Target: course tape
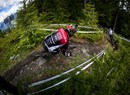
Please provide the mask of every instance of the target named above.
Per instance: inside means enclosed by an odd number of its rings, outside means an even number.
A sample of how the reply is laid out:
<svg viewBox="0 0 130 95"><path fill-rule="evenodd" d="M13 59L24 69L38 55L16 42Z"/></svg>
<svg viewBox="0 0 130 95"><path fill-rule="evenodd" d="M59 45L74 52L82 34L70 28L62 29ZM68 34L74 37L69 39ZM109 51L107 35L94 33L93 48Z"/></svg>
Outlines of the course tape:
<svg viewBox="0 0 130 95"><path fill-rule="evenodd" d="M47 79L33 83L28 86L29 87L33 87L47 82L53 80L62 76L71 72L80 67L89 62L93 59L96 57L94 57L84 62L76 67L69 70L60 74ZM101 56L102 53L104 53L104 50L103 50L95 56L98 58L100 56Z"/></svg>
<svg viewBox="0 0 130 95"><path fill-rule="evenodd" d="M103 33L103 31L77 31L77 33Z"/></svg>
<svg viewBox="0 0 130 95"><path fill-rule="evenodd" d="M127 39L123 37L118 36L114 33L115 36L128 42L130 42L130 40Z"/></svg>
<svg viewBox="0 0 130 95"><path fill-rule="evenodd" d="M32 93L28 93L28 95L36 94L47 90L57 86L69 80L70 79L72 78L70 77L67 78L53 85L39 91ZM87 68L91 66L94 62L91 62L88 64L79 71L77 71L76 75L80 74L82 70L83 71L87 69ZM99 58L100 57L106 52L104 51L102 52L100 52L97 57Z"/></svg>
<svg viewBox="0 0 130 95"><path fill-rule="evenodd" d="M77 33L103 33L103 31L77 31ZM35 29L47 31L58 31L55 29L51 29L39 28L35 28Z"/></svg>
<svg viewBox="0 0 130 95"><path fill-rule="evenodd" d="M107 73L106 77L116 68L114 67Z"/></svg>
<svg viewBox="0 0 130 95"><path fill-rule="evenodd" d="M69 24L39 24L39 25L30 25L33 26L40 26L40 25L43 26L59 26L57 25L61 26L65 26ZM91 27L87 26L77 26L80 28L85 28L96 29L96 28ZM70 24L70 25L74 25L72 24Z"/></svg>
<svg viewBox="0 0 130 95"><path fill-rule="evenodd" d="M69 80L71 77L69 77L53 85L39 91L33 93L29 93L26 95L30 95L37 94L46 90L50 89L59 85Z"/></svg>

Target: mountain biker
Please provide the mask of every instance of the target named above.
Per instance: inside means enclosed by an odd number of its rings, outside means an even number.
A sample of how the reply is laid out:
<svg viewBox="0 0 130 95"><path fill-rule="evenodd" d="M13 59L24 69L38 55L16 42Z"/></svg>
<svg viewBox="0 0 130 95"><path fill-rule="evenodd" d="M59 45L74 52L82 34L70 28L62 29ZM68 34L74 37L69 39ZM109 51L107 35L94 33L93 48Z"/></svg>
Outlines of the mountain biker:
<svg viewBox="0 0 130 95"><path fill-rule="evenodd" d="M67 56L71 56L71 51L69 49L69 38L73 36L76 31L77 33L77 25L73 26L74 25L68 25L67 24L66 29L60 28L54 33L52 33L52 34L45 37L45 39L42 44L43 44L44 50L52 53L53 54L58 54L61 50L63 54L63 55Z"/></svg>
<svg viewBox="0 0 130 95"><path fill-rule="evenodd" d="M110 27L109 32L109 34L108 32L110 39L110 40L112 44L113 45L114 45L113 32L113 31Z"/></svg>

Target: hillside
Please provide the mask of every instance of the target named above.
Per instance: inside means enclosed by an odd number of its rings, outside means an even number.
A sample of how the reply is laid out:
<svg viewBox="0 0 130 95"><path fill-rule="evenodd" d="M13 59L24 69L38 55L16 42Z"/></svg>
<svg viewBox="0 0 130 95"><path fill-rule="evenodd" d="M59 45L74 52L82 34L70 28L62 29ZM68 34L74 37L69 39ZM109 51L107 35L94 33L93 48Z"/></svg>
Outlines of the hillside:
<svg viewBox="0 0 130 95"><path fill-rule="evenodd" d="M36 75L41 77L43 79L49 77L50 77L56 73L56 74L67 70L78 65L79 64L80 64L86 60L87 60L91 57L100 52L100 51L105 49L105 45L107 45L102 43L105 43L105 40L104 40L100 42L95 43L97 44L93 43L92 43L86 40L81 40L83 39L79 40L75 39L70 43L70 46L76 46L76 48L72 49L72 56L70 57L66 57L61 54L62 53L55 55L50 55L46 57L45 55L45 57L43 56L44 57L41 56L33 60L32 60L26 64L24 65L26 66L21 67L21 70L17 71L16 71L13 69L16 73L17 72L16 74L12 74L16 76L10 76L14 78L13 79L17 78L17 80L22 79L22 77L27 77L32 75L32 76L36 74ZM39 52L37 51L41 52L43 49L41 45L40 45L35 49L38 51L33 50L33 52ZM7 75L8 79L10 79L8 73ZM33 80L34 82L33 77L30 77L32 78L32 82ZM34 77L35 81L36 81L35 75ZM35 56L36 54L34 53L33 55ZM11 70L9 73L11 74ZM25 59L28 60L30 59ZM15 79L14 81L16 81ZM56 72L53 72L54 71ZM5 76L6 78L6 75Z"/></svg>
<svg viewBox="0 0 130 95"><path fill-rule="evenodd" d="M75 95L79 94L79 89L84 89L88 89L85 91L81 91L84 92L80 95L87 93L87 95L94 93L98 94L99 93L103 94L106 93L106 94L111 93L123 93L125 92L118 89L120 88L116 88L117 90L118 91L109 90L111 89L115 89L115 87L117 87L120 83L125 86L124 82L128 83L127 73L129 70L129 64L126 63L129 63L129 48L128 50L129 45L128 42L123 41L116 37L114 37L114 39L118 39L118 48L119 49L115 50L114 49L109 42L109 38L105 33L101 40L96 39L94 42L87 38L85 40L82 34L81 38L80 38L76 36L70 41L71 47L75 46L77 47L72 49L73 55L70 57L66 57L61 54L61 53L54 56L52 55L41 57L41 56L29 61L27 61L29 57L26 58L26 57L21 60L20 64L19 66L19 61L16 66L15 68L15 66L10 70L5 73L4 77L19 88L19 92L22 94L26 94L30 92L34 92L49 86L69 76L72 76L72 79L59 86L54 88L38 94L39 95L48 95L52 93L56 95L60 93L63 94L65 90L69 93L73 93L77 86L79 88L76 90ZM103 57L96 60L93 65L83 72L77 76L73 75L78 69L69 74L63 76L53 81L48 82L50 83L45 83L42 85L30 88L27 87L29 84L46 79L50 78L58 74L60 74L77 66L81 64L92 57L96 54L100 52L102 50L106 50L106 54ZM27 54L30 55L34 55L38 54L35 52L41 52L43 49L40 43L38 46L31 50L32 51ZM125 93L129 93L128 86L126 86L126 91ZM97 34L94 36L96 34L89 34L89 36L92 35L95 37L98 38ZM103 91L105 85L107 92ZM27 62L26 64L22 65L20 65L24 63L22 62ZM123 83L122 78L126 79ZM72 87L74 89L70 90L68 90ZM62 89L61 92L57 89ZM55 91L56 89L59 91ZM122 74L122 76L119 75ZM19 69L16 68L18 67Z"/></svg>
<svg viewBox="0 0 130 95"><path fill-rule="evenodd" d="M25 58L20 61L22 62L18 62L16 65L12 66L10 70L5 72L4 77L6 79L10 81L15 85L26 85L30 83L32 83L36 81L42 80L53 76L59 74L72 68L75 67L80 64L92 57L96 54L105 49L109 46L108 45L107 38L103 37L101 38L103 39L97 42L93 42L90 40L78 38L76 36L76 38L74 37L70 42L70 47L76 46L76 48L72 48L72 56L70 57L66 57L61 54L62 53L55 55L51 55L43 57L41 56L36 58L30 59L32 54L35 56L37 53L34 52L39 52L43 51L41 44L39 45L27 55L31 56L26 58ZM16 60L15 58L14 61ZM37 74L37 78L36 76ZM23 93L22 91L21 93Z"/></svg>
<svg viewBox="0 0 130 95"><path fill-rule="evenodd" d="M0 93L2 93L1 90L10 95L11 94L19 93L19 95L114 95L130 95L130 79L129 75L130 69L130 40L128 40L130 37L130 25L129 27L130 22L129 18L130 10L130 1L128 0L115 1L111 0L71 0L21 0L22 7L17 11L16 23L16 27L12 28L7 28L5 32L0 31L0 79L4 79L7 80L7 84L11 85L13 87L10 87L0 80ZM45 52L43 48L42 43L46 38L49 35L57 31L60 28L74 30L67 33L72 34L76 31L76 32L72 38L69 37L70 49L72 52L72 56L66 57L61 52L55 55L49 52ZM109 28L113 34L113 42L108 35ZM47 41L50 43L56 44L52 38ZM70 26L68 28L69 23L76 27L78 25L77 29ZM68 37L65 31L66 37ZM53 38L57 39L56 37Z"/></svg>

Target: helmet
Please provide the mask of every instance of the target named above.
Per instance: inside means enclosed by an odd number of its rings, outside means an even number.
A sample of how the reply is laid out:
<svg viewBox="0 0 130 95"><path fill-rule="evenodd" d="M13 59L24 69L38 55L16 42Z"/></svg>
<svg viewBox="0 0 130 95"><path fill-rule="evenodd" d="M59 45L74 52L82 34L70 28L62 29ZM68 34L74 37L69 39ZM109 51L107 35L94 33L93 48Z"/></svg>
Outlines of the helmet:
<svg viewBox="0 0 130 95"><path fill-rule="evenodd" d="M67 31L70 37L72 37L73 36L76 31L77 33L77 27L76 29L77 25L75 26L71 25L67 25L66 27L66 31Z"/></svg>

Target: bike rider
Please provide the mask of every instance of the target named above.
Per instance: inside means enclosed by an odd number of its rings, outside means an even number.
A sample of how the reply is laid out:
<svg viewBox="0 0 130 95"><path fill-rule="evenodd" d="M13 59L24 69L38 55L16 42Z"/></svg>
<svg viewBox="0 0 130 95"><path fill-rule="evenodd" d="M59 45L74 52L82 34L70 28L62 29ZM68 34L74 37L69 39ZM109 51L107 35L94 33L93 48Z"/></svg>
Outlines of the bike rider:
<svg viewBox="0 0 130 95"><path fill-rule="evenodd" d="M63 55L67 56L71 56L71 51L69 49L69 38L73 36L76 31L77 33L77 25L73 26L72 25L68 25L67 24L66 29L60 28L54 33L45 37L45 39L42 44L43 44L44 50L52 53L53 54L57 54L61 51L62 51Z"/></svg>
<svg viewBox="0 0 130 95"><path fill-rule="evenodd" d="M113 30L110 28L108 33L109 35L112 46L114 46L114 42L113 35Z"/></svg>

